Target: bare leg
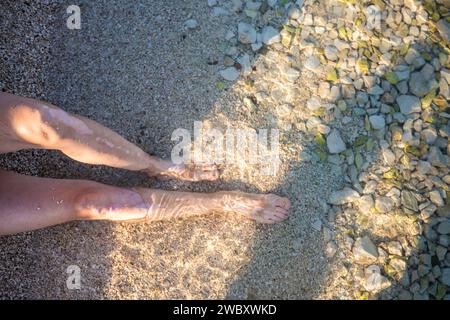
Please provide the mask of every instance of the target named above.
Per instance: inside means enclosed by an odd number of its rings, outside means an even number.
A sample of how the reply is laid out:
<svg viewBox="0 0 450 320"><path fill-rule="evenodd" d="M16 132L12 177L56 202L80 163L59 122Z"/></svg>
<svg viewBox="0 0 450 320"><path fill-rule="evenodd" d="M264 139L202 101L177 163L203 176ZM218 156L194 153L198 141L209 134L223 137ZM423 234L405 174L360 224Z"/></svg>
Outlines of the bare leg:
<svg viewBox="0 0 450 320"><path fill-rule="evenodd" d="M84 163L105 165L124 169L145 171L150 175L156 175L167 176L191 181L204 180L214 180L218 178L217 168L213 165L199 165L193 166L175 165L169 161L165 161L149 155L111 130L89 119L79 116L71 115L53 105L36 100L19 97L4 93L0 93L0 153L10 152L30 148L38 148L59 150L73 159Z"/></svg>
<svg viewBox="0 0 450 320"><path fill-rule="evenodd" d="M236 213L263 223L272 223L286 219L290 204L288 199L272 195L256 195L237 192L198 193L176 192L140 188L136 190L114 187L94 182L81 180L63 180L38 178L0 171L0 235L10 234L42 228L76 220L144 221L164 220L206 214L214 212Z"/></svg>

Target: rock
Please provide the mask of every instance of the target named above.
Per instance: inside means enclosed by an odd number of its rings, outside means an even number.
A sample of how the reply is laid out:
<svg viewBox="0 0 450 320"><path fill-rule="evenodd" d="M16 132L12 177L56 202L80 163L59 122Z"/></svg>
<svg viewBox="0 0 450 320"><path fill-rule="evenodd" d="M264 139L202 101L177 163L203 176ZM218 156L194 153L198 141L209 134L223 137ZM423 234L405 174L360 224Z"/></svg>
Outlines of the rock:
<svg viewBox="0 0 450 320"><path fill-rule="evenodd" d="M381 275L381 271L379 266L375 265L370 265L365 271L365 281L364 286L367 291L372 292L376 292L384 289L390 286L391 285L388 279L385 277Z"/></svg>
<svg viewBox="0 0 450 320"><path fill-rule="evenodd" d="M353 247L352 252L356 263L363 264L369 264L375 262L378 258L378 252L377 248L373 243L370 238L366 236L356 240Z"/></svg>
<svg viewBox="0 0 450 320"><path fill-rule="evenodd" d="M252 44L256 42L256 40L257 34L255 28L251 25L250 24L242 22L238 24L238 37L240 42L246 44Z"/></svg>
<svg viewBox="0 0 450 320"><path fill-rule="evenodd" d="M271 26L267 26L263 28L262 33L262 41L264 44L271 45L275 43L277 43L281 41L280 35L277 29L276 29Z"/></svg>
<svg viewBox="0 0 450 320"><path fill-rule="evenodd" d="M193 19L191 19L187 20L184 24L184 28L188 30L192 30L197 28L199 26L197 20Z"/></svg>
<svg viewBox="0 0 450 320"><path fill-rule="evenodd" d="M208 2L207 2L209 7L215 7L213 6L217 5L217 0L208 0Z"/></svg>
<svg viewBox="0 0 450 320"><path fill-rule="evenodd" d="M419 160L418 164L417 165L417 170L419 174L424 175L428 174L431 170L432 168L431 164L427 161L425 161Z"/></svg>
<svg viewBox="0 0 450 320"><path fill-rule="evenodd" d="M220 71L219 74L226 80L231 81L235 81L239 76L239 71L237 70L233 67L229 67Z"/></svg>
<svg viewBox="0 0 450 320"><path fill-rule="evenodd" d="M317 56L313 55L314 56L310 56L304 63L305 68L309 70L314 72L318 70L321 64L319 59Z"/></svg>
<svg viewBox="0 0 450 320"><path fill-rule="evenodd" d="M438 207L440 207L444 205L444 202L439 191L438 190L434 190L429 193L429 197L432 203L433 203Z"/></svg>
<svg viewBox="0 0 450 320"><path fill-rule="evenodd" d="M435 142L437 138L437 133L435 129L431 127L423 130L422 130L420 134L422 139L429 145L433 145Z"/></svg>
<svg viewBox="0 0 450 320"><path fill-rule="evenodd" d="M395 257L389 261L389 266L394 269L397 273L401 273L405 271L406 269L406 261L402 259Z"/></svg>
<svg viewBox="0 0 450 320"><path fill-rule="evenodd" d="M318 91L318 95L323 99L327 99L330 94L330 86L329 82L322 82L319 84Z"/></svg>
<svg viewBox="0 0 450 320"><path fill-rule="evenodd" d="M328 97L328 100L332 102L335 102L340 99L341 95L340 88L339 86L332 86L330 90L330 93Z"/></svg>
<svg viewBox="0 0 450 320"><path fill-rule="evenodd" d="M377 181L373 180L370 180L365 186L363 190L363 193L366 194L370 194L374 193L376 189L378 184Z"/></svg>
<svg viewBox="0 0 450 320"><path fill-rule="evenodd" d="M434 76L434 67L429 64L425 64L421 71L412 73L409 82L409 88L411 92L415 95L419 97L423 97L432 90L438 88L439 86Z"/></svg>
<svg viewBox="0 0 450 320"><path fill-rule="evenodd" d="M436 255L440 261L443 261L445 258L445 256L447 252L447 248L442 246L437 246L436 249Z"/></svg>
<svg viewBox="0 0 450 320"><path fill-rule="evenodd" d="M358 201L358 206L361 212L370 212L370 210L374 207L374 203L373 199L371 195L363 195Z"/></svg>
<svg viewBox="0 0 450 320"><path fill-rule="evenodd" d="M448 220L447 220L440 223L437 228L437 232L440 234L445 235L450 234L450 221Z"/></svg>
<svg viewBox="0 0 450 320"><path fill-rule="evenodd" d="M313 25L313 16L309 13L307 13L304 18L303 24L306 26L310 26Z"/></svg>
<svg viewBox="0 0 450 320"><path fill-rule="evenodd" d="M312 226L312 228L319 232L321 231L322 227L322 223L320 219L318 218L314 220L311 226Z"/></svg>
<svg viewBox="0 0 450 320"><path fill-rule="evenodd" d="M440 280L444 285L449 286L450 286L450 268L444 268L443 270L442 268L442 273L440 279Z"/></svg>
<svg viewBox="0 0 450 320"><path fill-rule="evenodd" d="M293 108L292 105L288 104L282 104L277 107L276 110L277 115L281 118L288 117L291 113Z"/></svg>
<svg viewBox="0 0 450 320"><path fill-rule="evenodd" d="M385 163L391 166L395 164L396 159L395 155L391 150L386 148L387 149L382 149L382 156Z"/></svg>
<svg viewBox="0 0 450 320"><path fill-rule="evenodd" d="M369 120L371 124L374 129L380 130L384 129L386 124L385 119L383 116L377 115L373 115L369 117Z"/></svg>
<svg viewBox="0 0 450 320"><path fill-rule="evenodd" d="M336 48L340 51L347 49L351 48L350 47L349 43L345 41L341 40L337 38L334 40L334 44Z"/></svg>
<svg viewBox="0 0 450 320"><path fill-rule="evenodd" d="M446 248L449 248L450 246L450 236L446 235L440 235L439 238L439 243Z"/></svg>
<svg viewBox="0 0 450 320"><path fill-rule="evenodd" d="M408 95L400 95L396 100L397 104L399 105L400 109L403 114L408 115L412 113L416 113L421 112L421 106L420 99L414 96Z"/></svg>
<svg viewBox="0 0 450 320"><path fill-rule="evenodd" d="M436 211L439 216L442 217L450 218L450 204L448 204L444 206L437 209L437 211Z"/></svg>
<svg viewBox="0 0 450 320"><path fill-rule="evenodd" d="M409 291L402 289L398 296L398 299L401 300L412 300L413 298L413 296Z"/></svg>
<svg viewBox="0 0 450 320"><path fill-rule="evenodd" d="M294 82L298 79L300 75L300 71L294 68L289 68L286 72L286 77L290 82Z"/></svg>
<svg viewBox="0 0 450 320"><path fill-rule="evenodd" d="M212 15L215 17L224 16L229 15L229 11L224 8L220 7L214 7L212 11Z"/></svg>
<svg viewBox="0 0 450 320"><path fill-rule="evenodd" d="M338 249L338 248L337 244L333 241L329 241L326 246L325 253L328 258L330 258L334 257Z"/></svg>
<svg viewBox="0 0 450 320"><path fill-rule="evenodd" d="M324 53L327 59L332 61L336 61L338 58L338 53L339 53L338 49L334 46L330 45L331 46L326 46L324 50Z"/></svg>
<svg viewBox="0 0 450 320"><path fill-rule="evenodd" d="M357 201L359 199L359 195L358 192L348 187L345 187L344 189L337 191L333 192L330 196L328 203L335 205L340 205Z"/></svg>
<svg viewBox="0 0 450 320"><path fill-rule="evenodd" d="M378 211L382 213L387 213L392 211L394 207L394 202L391 198L384 196L376 198L375 203L375 207L377 210Z"/></svg>
<svg viewBox="0 0 450 320"><path fill-rule="evenodd" d="M407 8L411 9L412 12L416 12L419 7L420 7L421 3L419 1L415 0L404 0L404 4Z"/></svg>
<svg viewBox="0 0 450 320"><path fill-rule="evenodd" d="M408 209L412 210L416 212L418 211L418 203L416 198L412 192L407 190L403 190L401 193L401 202L404 207Z"/></svg>
<svg viewBox="0 0 450 320"><path fill-rule="evenodd" d="M391 255L402 256L402 246L400 242L396 241L392 241L387 244L387 250Z"/></svg>
<svg viewBox="0 0 450 320"><path fill-rule="evenodd" d="M327 145L328 149L331 154L337 154L342 152L346 150L346 146L340 135L339 131L335 129L331 131L331 132L327 137Z"/></svg>
<svg viewBox="0 0 450 320"><path fill-rule="evenodd" d="M438 147L431 147L429 152L427 156L428 161L434 166L445 168L449 166L449 160L448 156L443 155L442 153Z"/></svg>
<svg viewBox="0 0 450 320"><path fill-rule="evenodd" d="M245 53L237 59L237 61L241 66L241 71L244 73L242 74L247 74L252 71L252 65L250 60L250 56L246 53Z"/></svg>
<svg viewBox="0 0 450 320"><path fill-rule="evenodd" d="M443 68L440 73L441 74L441 78L445 79L445 80L449 85L450 83L450 70L448 69Z"/></svg>
<svg viewBox="0 0 450 320"><path fill-rule="evenodd" d="M449 43L450 43L450 24L446 21L443 18L436 23L436 26L439 32L443 39Z"/></svg>
<svg viewBox="0 0 450 320"><path fill-rule="evenodd" d="M405 58L405 61L409 64L413 64L413 63L416 59L420 58L420 54L413 48L409 48L404 58Z"/></svg>
<svg viewBox="0 0 450 320"><path fill-rule="evenodd" d="M376 85L372 87L367 90L368 94L371 95L382 95L384 93L384 89L377 85Z"/></svg>
<svg viewBox="0 0 450 320"><path fill-rule="evenodd" d="M308 109L309 110L313 112L319 110L322 105L319 99L315 97L311 97L307 102L306 106Z"/></svg>

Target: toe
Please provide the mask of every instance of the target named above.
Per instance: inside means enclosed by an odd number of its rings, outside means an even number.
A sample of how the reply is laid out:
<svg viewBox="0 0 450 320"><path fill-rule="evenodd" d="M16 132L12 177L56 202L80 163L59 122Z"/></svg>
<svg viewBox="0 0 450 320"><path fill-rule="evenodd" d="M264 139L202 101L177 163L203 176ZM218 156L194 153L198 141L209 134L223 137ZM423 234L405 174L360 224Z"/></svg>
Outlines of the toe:
<svg viewBox="0 0 450 320"><path fill-rule="evenodd" d="M275 204L276 206L284 209L288 211L291 206L291 204L289 200L289 199L282 197L278 197Z"/></svg>
<svg viewBox="0 0 450 320"><path fill-rule="evenodd" d="M288 217L288 210L282 209L284 208L277 207L275 210L275 211L277 214L282 216L286 218Z"/></svg>

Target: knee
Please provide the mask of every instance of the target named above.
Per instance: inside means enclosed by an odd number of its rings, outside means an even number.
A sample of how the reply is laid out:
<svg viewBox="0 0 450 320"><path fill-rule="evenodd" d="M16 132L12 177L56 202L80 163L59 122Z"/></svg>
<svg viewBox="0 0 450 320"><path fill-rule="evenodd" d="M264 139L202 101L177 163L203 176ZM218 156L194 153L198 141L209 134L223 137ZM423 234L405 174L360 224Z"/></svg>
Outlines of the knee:
<svg viewBox="0 0 450 320"><path fill-rule="evenodd" d="M102 190L97 186L94 185L90 186L84 186L75 192L73 199L73 216L74 220L96 220L98 216L99 201L102 196Z"/></svg>
<svg viewBox="0 0 450 320"><path fill-rule="evenodd" d="M12 129L15 134L21 141L42 147L50 148L57 145L61 139L60 130L57 123L49 121L47 111L44 107L39 107L26 104L20 104L10 109L9 114L10 124Z"/></svg>

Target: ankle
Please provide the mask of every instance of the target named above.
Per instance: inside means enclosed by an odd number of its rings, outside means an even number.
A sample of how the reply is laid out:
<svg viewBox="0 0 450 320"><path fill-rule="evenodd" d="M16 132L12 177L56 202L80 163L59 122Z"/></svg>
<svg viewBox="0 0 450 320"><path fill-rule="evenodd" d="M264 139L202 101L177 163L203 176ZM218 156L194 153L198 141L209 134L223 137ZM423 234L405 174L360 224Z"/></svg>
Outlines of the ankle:
<svg viewBox="0 0 450 320"><path fill-rule="evenodd" d="M149 164L149 165L144 171L148 174L153 176L162 175L170 169L172 165L169 161L167 161L152 157L150 157Z"/></svg>

